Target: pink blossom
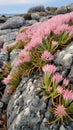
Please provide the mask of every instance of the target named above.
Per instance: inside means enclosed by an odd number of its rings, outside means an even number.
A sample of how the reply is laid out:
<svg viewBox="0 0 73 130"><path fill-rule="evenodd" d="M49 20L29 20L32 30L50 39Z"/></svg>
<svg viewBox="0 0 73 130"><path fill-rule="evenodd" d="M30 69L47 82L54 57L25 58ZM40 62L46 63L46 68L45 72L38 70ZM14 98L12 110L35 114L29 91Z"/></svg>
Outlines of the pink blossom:
<svg viewBox="0 0 73 130"><path fill-rule="evenodd" d="M43 66L42 69L43 72L47 72L51 74L54 74L55 73L57 69L56 66L49 64L47 64Z"/></svg>
<svg viewBox="0 0 73 130"><path fill-rule="evenodd" d="M71 27L69 25L68 27L68 22L71 21L73 21L73 15L72 11L71 13L64 14L55 16L50 19L46 20L41 23L34 25L26 27L20 30L24 32L21 32L18 34L16 39L18 40L25 41L26 41L27 37L30 37L31 40L30 41L26 46L25 48L27 51L27 49L29 50L33 48L33 47L37 47L42 41L42 39L48 36L48 34L49 36L51 32L54 32L56 34L60 34L62 32L67 31L71 34L70 35L72 34L72 29L68 29ZM53 45L55 45L54 43Z"/></svg>
<svg viewBox="0 0 73 130"><path fill-rule="evenodd" d="M16 38L17 41L24 41L22 42L26 41L27 37L27 34L26 36L25 32L21 33L19 33Z"/></svg>
<svg viewBox="0 0 73 130"><path fill-rule="evenodd" d="M20 58L19 62L22 62L20 61L25 62L29 62L30 60L30 56L28 51L24 51L26 50L24 49L20 51L19 54L19 60Z"/></svg>
<svg viewBox="0 0 73 130"><path fill-rule="evenodd" d="M20 59L18 59L15 64L16 68L17 67L22 63L24 62Z"/></svg>
<svg viewBox="0 0 73 130"><path fill-rule="evenodd" d="M57 92L62 94L63 92L63 87L59 85L58 84L57 91Z"/></svg>
<svg viewBox="0 0 73 130"><path fill-rule="evenodd" d="M7 52L7 48L4 48L0 49L0 51L4 53Z"/></svg>
<svg viewBox="0 0 73 130"><path fill-rule="evenodd" d="M6 93L11 95L13 92L11 89L12 88L8 89L7 88Z"/></svg>
<svg viewBox="0 0 73 130"><path fill-rule="evenodd" d="M8 77L4 78L2 82L6 85L10 83L11 77L9 74Z"/></svg>
<svg viewBox="0 0 73 130"><path fill-rule="evenodd" d="M53 75L52 80L54 82L58 83L63 80L62 74L61 76L59 73L57 73Z"/></svg>
<svg viewBox="0 0 73 130"><path fill-rule="evenodd" d="M66 79L66 77L63 81L63 85L67 86L69 83L69 79Z"/></svg>
<svg viewBox="0 0 73 130"><path fill-rule="evenodd" d="M54 112L55 116L60 117L62 117L66 115L66 107L65 109L64 105L62 105L58 104L55 108Z"/></svg>
<svg viewBox="0 0 73 130"><path fill-rule="evenodd" d="M63 97L66 101L73 100L73 91L71 90L65 89L63 92Z"/></svg>
<svg viewBox="0 0 73 130"><path fill-rule="evenodd" d="M53 59L53 55L49 52L46 50L45 50L42 55L41 58L42 60L47 61L51 61Z"/></svg>
<svg viewBox="0 0 73 130"><path fill-rule="evenodd" d="M57 46L58 44L58 42L56 41L52 41L52 46Z"/></svg>
<svg viewBox="0 0 73 130"><path fill-rule="evenodd" d="M31 38L33 39L25 46L25 50L31 50L31 49L36 47L42 42L42 38L39 36L37 35Z"/></svg>

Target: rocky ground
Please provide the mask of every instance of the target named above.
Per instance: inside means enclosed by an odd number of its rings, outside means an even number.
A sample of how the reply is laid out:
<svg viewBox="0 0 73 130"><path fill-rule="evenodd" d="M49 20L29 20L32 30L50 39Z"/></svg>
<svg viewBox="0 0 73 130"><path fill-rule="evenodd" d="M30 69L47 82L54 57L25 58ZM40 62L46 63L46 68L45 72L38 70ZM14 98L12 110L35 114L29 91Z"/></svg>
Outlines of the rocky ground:
<svg viewBox="0 0 73 130"><path fill-rule="evenodd" d="M56 125L45 126L43 122L48 121L52 119L52 115L47 109L50 104L51 107L51 100L47 103L45 102L48 102L44 99L45 95L40 93L42 92L41 91L39 87L37 92L37 86L41 86L41 82L39 80L40 76L42 79L42 74L39 75L39 77L37 72L37 76L33 75L29 80L27 77L23 77L23 78L13 96L11 98L11 95L7 95L6 90L8 87L8 85L6 89L0 82L0 125L0 130L7 130L5 129L12 130L73 130L73 122L68 122L68 125L60 125L62 126L55 124ZM7 18L8 17L2 16L0 18L0 49L3 49L8 45L15 42L15 40L20 28L24 26L28 26L34 24L38 24L38 23L43 21L54 16L55 15L67 13L73 11L73 4L69 4L71 5L60 7L61 8L53 7L47 7L46 9L42 6L34 7L30 9L29 9L28 13L15 16ZM58 70L64 77L68 77L70 80L70 85L73 86L73 41L71 41L69 45L65 48L62 50L58 50L54 56L54 63L58 68ZM20 50L13 50L9 56L8 51L0 52L0 69L1 69L3 62L11 60L13 65L13 63L17 55L19 51ZM7 115L7 120L6 118Z"/></svg>

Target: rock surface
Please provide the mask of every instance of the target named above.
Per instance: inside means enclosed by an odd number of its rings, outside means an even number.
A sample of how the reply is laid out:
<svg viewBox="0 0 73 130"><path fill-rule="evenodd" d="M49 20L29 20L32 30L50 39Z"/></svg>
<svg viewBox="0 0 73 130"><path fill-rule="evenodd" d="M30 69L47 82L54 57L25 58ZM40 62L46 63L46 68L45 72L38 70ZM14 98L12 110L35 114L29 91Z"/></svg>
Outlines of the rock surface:
<svg viewBox="0 0 73 130"><path fill-rule="evenodd" d="M37 12L45 12L45 10L44 6L35 6L37 7L33 7L28 10L28 12L32 13Z"/></svg>
<svg viewBox="0 0 73 130"><path fill-rule="evenodd" d="M23 17L15 16L16 17L9 18L5 23L0 26L0 29L11 29L18 28L24 25L25 23L25 21Z"/></svg>

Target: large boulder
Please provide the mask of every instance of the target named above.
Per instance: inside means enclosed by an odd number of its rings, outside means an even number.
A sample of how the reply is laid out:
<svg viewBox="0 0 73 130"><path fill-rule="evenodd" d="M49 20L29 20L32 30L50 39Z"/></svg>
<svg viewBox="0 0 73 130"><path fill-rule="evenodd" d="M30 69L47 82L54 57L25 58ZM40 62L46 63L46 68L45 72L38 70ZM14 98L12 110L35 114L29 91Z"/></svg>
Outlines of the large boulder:
<svg viewBox="0 0 73 130"><path fill-rule="evenodd" d="M0 55L0 63L1 63L8 60L8 53L6 52L1 52Z"/></svg>
<svg viewBox="0 0 73 130"><path fill-rule="evenodd" d="M57 8L58 9L54 12L57 14L64 14L70 12L72 12L73 10L73 2L72 4L65 6L64 6Z"/></svg>
<svg viewBox="0 0 73 130"><path fill-rule="evenodd" d="M52 102L51 99L47 100L46 98L45 100L45 95L42 91L41 93L40 85L41 87L41 81L40 76L42 79L42 75L38 74L39 76L36 75L32 76L33 77L29 79L26 77L23 78L16 91L14 94L11 98L8 105L7 110L7 126L8 130L64 130L62 129L67 130L72 130L73 128L73 122L68 122L67 126L66 124L61 126L56 123L57 124L49 125L45 125L45 122L48 122L53 120L53 114L51 113L50 112L48 108L52 106Z"/></svg>
<svg viewBox="0 0 73 130"><path fill-rule="evenodd" d="M42 17L38 14L40 13L31 13L31 18L34 20L38 20Z"/></svg>
<svg viewBox="0 0 73 130"><path fill-rule="evenodd" d="M36 6L31 8L27 11L30 13L39 12L45 12L45 10L44 6Z"/></svg>
<svg viewBox="0 0 73 130"><path fill-rule="evenodd" d="M67 13L68 9L67 11L67 7L63 6L59 8L54 12L57 14L63 14Z"/></svg>
<svg viewBox="0 0 73 130"><path fill-rule="evenodd" d="M57 7L46 7L47 10L53 12L57 10Z"/></svg>
<svg viewBox="0 0 73 130"><path fill-rule="evenodd" d="M25 25L28 26L38 23L37 22L36 20L26 20L26 21Z"/></svg>
<svg viewBox="0 0 73 130"><path fill-rule="evenodd" d="M6 17L0 16L0 23L4 23L7 19Z"/></svg>
<svg viewBox="0 0 73 130"><path fill-rule="evenodd" d="M69 5L68 4L67 8L69 12L73 11L73 3Z"/></svg>
<svg viewBox="0 0 73 130"><path fill-rule="evenodd" d="M9 18L5 23L0 26L0 29L11 29L18 28L24 25L25 23L25 19L22 17L18 16L14 16L14 17Z"/></svg>

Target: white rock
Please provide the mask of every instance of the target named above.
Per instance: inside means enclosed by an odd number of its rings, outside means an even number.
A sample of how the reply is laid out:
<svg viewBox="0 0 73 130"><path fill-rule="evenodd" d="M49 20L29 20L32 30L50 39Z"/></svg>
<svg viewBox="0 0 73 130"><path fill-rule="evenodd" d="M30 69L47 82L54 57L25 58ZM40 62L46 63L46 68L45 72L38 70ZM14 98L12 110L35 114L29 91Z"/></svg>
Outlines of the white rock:
<svg viewBox="0 0 73 130"><path fill-rule="evenodd" d="M28 106L24 111L24 115L26 116L30 114L30 111Z"/></svg>

